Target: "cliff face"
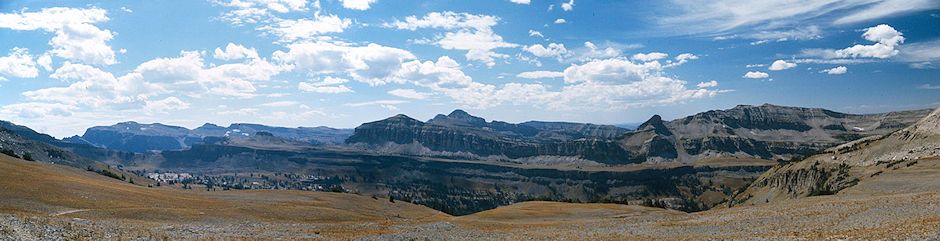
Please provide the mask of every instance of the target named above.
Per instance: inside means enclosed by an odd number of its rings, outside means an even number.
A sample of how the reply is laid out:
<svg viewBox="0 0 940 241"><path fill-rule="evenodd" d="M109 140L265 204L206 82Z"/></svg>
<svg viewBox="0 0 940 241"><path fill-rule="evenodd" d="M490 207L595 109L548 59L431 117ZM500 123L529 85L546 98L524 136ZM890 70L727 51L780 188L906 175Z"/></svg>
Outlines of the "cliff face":
<svg viewBox="0 0 940 241"><path fill-rule="evenodd" d="M929 112L929 110L897 112L869 115L852 115L815 108L784 107L764 104L760 106L738 106L732 109L710 111L667 122L657 115L633 130L627 130L611 126L557 122L539 122L533 121L517 124L495 121L488 122L458 109L449 115L438 115L426 123L401 115L379 121L362 124L345 143L354 144L385 145L389 143L399 145L411 145L413 148L384 148L392 151L405 149L412 150L406 154L428 155L440 155L448 153L469 153L478 157L501 156L512 159L539 156L559 156L576 157L607 164L619 164L643 162L688 162L706 158L739 157L751 157L774 160L788 160L812 154L829 147L859 138L890 132L911 124ZM423 153L414 149L426 149Z"/></svg>
<svg viewBox="0 0 940 241"><path fill-rule="evenodd" d="M363 124L355 129L354 134L345 141L350 144L361 143L375 145L384 145L392 143L400 145L407 145L416 144L435 152L448 152L453 153L462 152L471 153L479 157L488 157L493 156L513 159L536 156L580 156L587 159L604 163L626 162L630 159L629 154L613 141L602 139L582 139L560 142L546 142L526 141L526 135L535 136L535 134L528 133L527 130L538 130L532 127L510 124L503 122L481 122L471 118L451 118L441 115L426 123L411 118L404 115L398 115L387 119ZM461 117L460 111L455 111L457 117Z"/></svg>

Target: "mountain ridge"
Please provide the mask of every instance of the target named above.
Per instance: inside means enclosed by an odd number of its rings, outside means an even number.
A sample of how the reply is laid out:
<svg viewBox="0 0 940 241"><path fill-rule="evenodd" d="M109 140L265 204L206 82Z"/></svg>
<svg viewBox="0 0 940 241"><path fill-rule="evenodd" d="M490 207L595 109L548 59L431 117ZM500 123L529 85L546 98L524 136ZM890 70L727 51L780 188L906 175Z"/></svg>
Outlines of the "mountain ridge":
<svg viewBox="0 0 940 241"><path fill-rule="evenodd" d="M421 122L409 117L411 124L405 125L390 123L407 116L401 115L360 125L345 143L354 145L379 146L382 151L414 155L456 155L481 159L515 159L542 156L575 157L608 164L622 164L646 162L689 162L705 158L740 157L754 157L773 160L794 158L810 154L828 147L864 137L887 133L907 126L929 113L929 110L903 111L864 115L841 113L820 108L791 107L765 104L758 106L740 105L724 110L712 110L665 122L660 115L655 115L632 131L611 126L622 132L613 136L611 132L575 131L572 124L557 124L553 126L547 122L532 121L516 124L486 120L458 109L447 115L439 114L427 122ZM599 156L591 154L602 150L612 154ZM586 139L593 139L598 146L586 144ZM533 136L532 127L538 131ZM606 126L594 125L595 129Z"/></svg>

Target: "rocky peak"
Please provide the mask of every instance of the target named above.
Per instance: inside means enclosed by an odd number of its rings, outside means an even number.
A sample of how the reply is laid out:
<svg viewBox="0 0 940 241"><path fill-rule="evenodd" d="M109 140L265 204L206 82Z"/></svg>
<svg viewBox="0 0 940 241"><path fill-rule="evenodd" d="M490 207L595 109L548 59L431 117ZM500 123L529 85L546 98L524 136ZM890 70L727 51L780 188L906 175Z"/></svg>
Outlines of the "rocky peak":
<svg viewBox="0 0 940 241"><path fill-rule="evenodd" d="M449 125L464 125L478 127L482 127L487 125L485 119L479 117L473 116L463 110L457 109L452 112L446 116L440 114L436 116L432 119L427 122L431 123Z"/></svg>
<svg viewBox="0 0 940 241"><path fill-rule="evenodd" d="M664 122L661 117L662 116L657 115L653 115L651 118L639 126L636 130L641 131L653 131L658 134L663 135L672 135L672 133L666 126Z"/></svg>

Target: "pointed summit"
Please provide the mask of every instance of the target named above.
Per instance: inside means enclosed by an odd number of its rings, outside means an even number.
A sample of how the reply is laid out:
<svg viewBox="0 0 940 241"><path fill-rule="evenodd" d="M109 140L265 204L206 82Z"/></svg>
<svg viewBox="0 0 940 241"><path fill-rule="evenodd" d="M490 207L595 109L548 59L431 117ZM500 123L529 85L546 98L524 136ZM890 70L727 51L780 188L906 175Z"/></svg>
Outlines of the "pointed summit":
<svg viewBox="0 0 940 241"><path fill-rule="evenodd" d="M639 126L636 130L651 130L658 134L665 135L672 135L672 133L665 125L660 115L653 115L651 118Z"/></svg>

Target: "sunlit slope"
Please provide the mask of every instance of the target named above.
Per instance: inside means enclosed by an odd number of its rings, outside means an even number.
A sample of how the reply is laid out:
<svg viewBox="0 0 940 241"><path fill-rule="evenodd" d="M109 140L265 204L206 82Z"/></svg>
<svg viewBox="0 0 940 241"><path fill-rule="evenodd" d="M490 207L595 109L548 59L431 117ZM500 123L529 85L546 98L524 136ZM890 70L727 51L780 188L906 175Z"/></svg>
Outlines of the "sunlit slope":
<svg viewBox="0 0 940 241"><path fill-rule="evenodd" d="M190 221L208 224L219 222L256 222L325 223L407 221L435 220L447 216L432 209L403 202L390 202L386 199L378 199L352 194L313 192L264 190L215 192L175 190L143 187L118 181L79 169L46 163L31 162L0 155L0 212L33 215L58 215L91 219L124 219L148 222L186 222Z"/></svg>

